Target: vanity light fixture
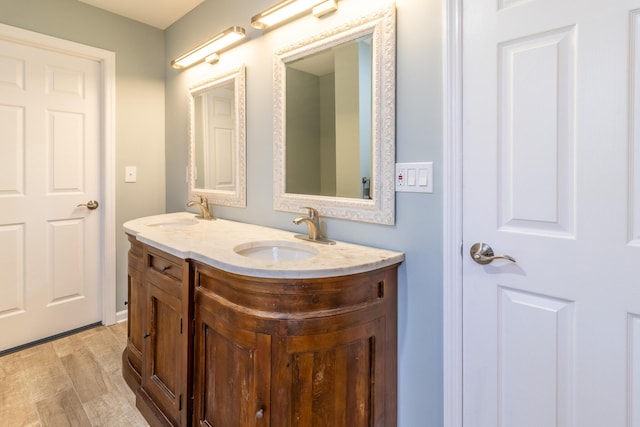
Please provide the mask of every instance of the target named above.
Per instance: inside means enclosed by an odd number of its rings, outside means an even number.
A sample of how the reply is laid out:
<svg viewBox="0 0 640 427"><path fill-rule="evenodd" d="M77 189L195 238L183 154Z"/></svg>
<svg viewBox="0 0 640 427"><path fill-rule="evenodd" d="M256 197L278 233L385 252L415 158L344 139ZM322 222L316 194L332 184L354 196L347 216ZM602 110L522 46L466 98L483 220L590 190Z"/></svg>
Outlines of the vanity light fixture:
<svg viewBox="0 0 640 427"><path fill-rule="evenodd" d="M205 58L205 62L206 62L212 65L218 62L220 58L219 55L220 54L214 53Z"/></svg>
<svg viewBox="0 0 640 427"><path fill-rule="evenodd" d="M245 37L246 33L244 27L233 26L224 31L179 57L175 59L171 62L171 67L179 69L183 69L204 61L212 64L218 61L219 57L219 52L232 45Z"/></svg>
<svg viewBox="0 0 640 427"><path fill-rule="evenodd" d="M284 0L277 4L252 17L251 22L252 27L259 29L264 29L272 26L312 9L314 16L319 17L327 13L337 10L337 0Z"/></svg>
<svg viewBox="0 0 640 427"><path fill-rule="evenodd" d="M337 0L327 0L314 7L312 13L315 17L319 18L324 15L337 10L338 8L337 4Z"/></svg>

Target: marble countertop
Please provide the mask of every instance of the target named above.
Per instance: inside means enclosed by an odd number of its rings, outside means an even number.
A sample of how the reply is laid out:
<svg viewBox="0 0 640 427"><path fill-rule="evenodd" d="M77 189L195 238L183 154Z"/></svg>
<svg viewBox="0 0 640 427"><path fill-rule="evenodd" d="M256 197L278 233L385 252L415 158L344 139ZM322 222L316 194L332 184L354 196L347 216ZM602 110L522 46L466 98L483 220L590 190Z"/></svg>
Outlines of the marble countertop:
<svg viewBox="0 0 640 427"><path fill-rule="evenodd" d="M197 219L195 214L188 212L180 212L141 218L129 221L123 225L125 232L132 235L139 241L183 259L193 259L229 272L255 277L278 278L311 278L332 277L365 272L402 262L404 258L404 253L336 241L336 245L326 245L294 238L297 233L266 227L221 219L210 221ZM233 248L250 247L257 242L277 242L283 245L291 245L316 254L310 258L298 260L278 261L251 258L235 252ZM300 233L307 232L305 226Z"/></svg>

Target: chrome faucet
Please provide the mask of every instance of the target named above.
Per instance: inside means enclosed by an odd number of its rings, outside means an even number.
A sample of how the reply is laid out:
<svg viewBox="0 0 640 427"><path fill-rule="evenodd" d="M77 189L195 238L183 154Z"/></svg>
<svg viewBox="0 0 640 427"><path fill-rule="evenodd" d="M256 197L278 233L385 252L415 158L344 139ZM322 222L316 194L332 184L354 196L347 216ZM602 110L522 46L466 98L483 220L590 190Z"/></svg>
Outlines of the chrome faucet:
<svg viewBox="0 0 640 427"><path fill-rule="evenodd" d="M308 210L308 216L304 216L298 217L293 220L293 223L297 225L304 222L307 226L308 230L308 235L295 235L295 237L300 239L326 244L334 244L336 243L325 238L322 232L319 219L319 215L316 209L309 207L302 208Z"/></svg>
<svg viewBox="0 0 640 427"><path fill-rule="evenodd" d="M209 207L209 202L206 196L198 196L200 201L190 201L187 203L187 207L197 206L200 211L200 215L202 219L209 220L215 219L212 214Z"/></svg>

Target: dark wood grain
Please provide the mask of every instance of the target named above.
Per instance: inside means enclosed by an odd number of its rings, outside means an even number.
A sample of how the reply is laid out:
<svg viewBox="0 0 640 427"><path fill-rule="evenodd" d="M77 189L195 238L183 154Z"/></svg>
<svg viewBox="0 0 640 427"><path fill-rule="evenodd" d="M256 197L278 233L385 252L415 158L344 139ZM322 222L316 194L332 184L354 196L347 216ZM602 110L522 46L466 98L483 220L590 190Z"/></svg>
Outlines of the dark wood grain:
<svg viewBox="0 0 640 427"><path fill-rule="evenodd" d="M361 274L323 279L305 279L289 280L257 279L228 273L200 263L194 263L194 299L196 318L196 345L194 353L196 384L210 384L194 388L196 415L206 413L204 425L314 427L392 427L396 426L397 348L396 328L397 320L396 266ZM255 383L249 390L262 390L267 386L270 397L264 412L265 418L244 418L242 410L232 410L240 399L228 385L243 380ZM271 365L262 368L269 371L269 383L258 383L259 372L246 354ZM253 342L258 337L271 337L269 351L258 352ZM204 336L224 342L225 351L207 347ZM245 348L245 358L231 349ZM254 407L255 396L247 405ZM241 372L233 369L242 365Z"/></svg>
<svg viewBox="0 0 640 427"><path fill-rule="evenodd" d="M191 391L191 384L188 380L191 362L190 347L190 331L189 266L188 262L145 245L143 251L144 270L143 275L143 285L146 291L142 362L142 375L140 388L136 391L138 395L137 404L151 424L185 426L190 423Z"/></svg>

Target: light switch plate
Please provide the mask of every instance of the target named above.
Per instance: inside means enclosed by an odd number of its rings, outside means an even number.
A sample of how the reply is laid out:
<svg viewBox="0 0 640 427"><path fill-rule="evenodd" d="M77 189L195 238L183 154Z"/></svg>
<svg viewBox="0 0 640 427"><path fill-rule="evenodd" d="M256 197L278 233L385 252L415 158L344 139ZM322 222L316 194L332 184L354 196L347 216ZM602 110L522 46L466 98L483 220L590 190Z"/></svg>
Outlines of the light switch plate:
<svg viewBox="0 0 640 427"><path fill-rule="evenodd" d="M137 168L134 166L126 166L125 169L125 182L128 183L135 183L137 180Z"/></svg>
<svg viewBox="0 0 640 427"><path fill-rule="evenodd" d="M411 163L396 163L395 184L395 188L397 192L408 192L433 193L433 162L413 162Z"/></svg>

